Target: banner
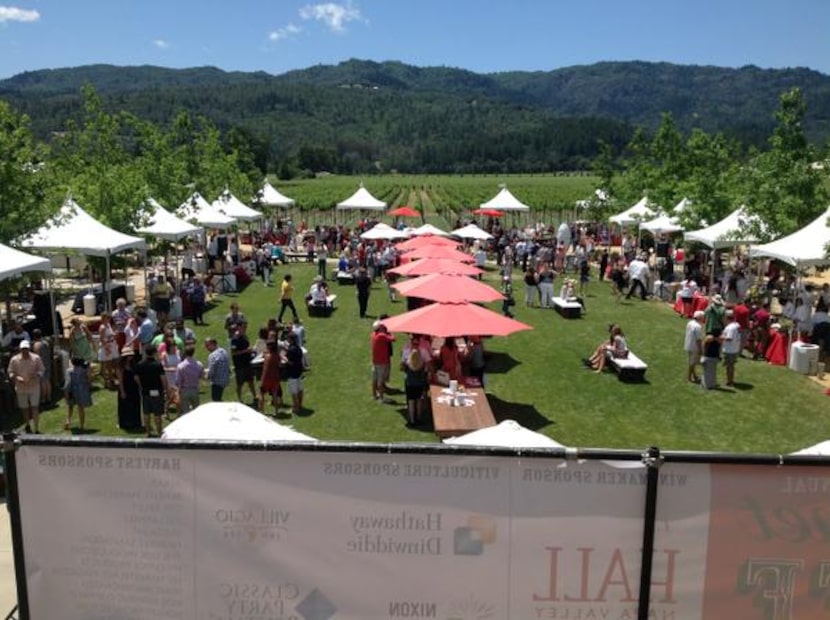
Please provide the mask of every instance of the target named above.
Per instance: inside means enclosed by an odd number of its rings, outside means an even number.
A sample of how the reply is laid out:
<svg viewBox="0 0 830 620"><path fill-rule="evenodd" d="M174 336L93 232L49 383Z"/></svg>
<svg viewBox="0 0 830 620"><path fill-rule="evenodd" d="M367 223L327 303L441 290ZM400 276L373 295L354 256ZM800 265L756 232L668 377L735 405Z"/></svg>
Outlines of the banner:
<svg viewBox="0 0 830 620"><path fill-rule="evenodd" d="M445 620L557 619L572 620L636 618L647 470L618 467L611 463L515 457L279 451L152 449L22 445L16 455L29 604L32 618L98 619L193 618L215 620L309 620L387 618L435 618ZM665 465L660 472L658 526L652 587L652 617L672 620L731 616L701 614L710 487L708 466Z"/></svg>
<svg viewBox="0 0 830 620"><path fill-rule="evenodd" d="M826 467L756 467L732 465L713 465L711 509L704 608L707 617L770 620L789 620L799 618L825 618L830 616L830 506L830 474Z"/></svg>

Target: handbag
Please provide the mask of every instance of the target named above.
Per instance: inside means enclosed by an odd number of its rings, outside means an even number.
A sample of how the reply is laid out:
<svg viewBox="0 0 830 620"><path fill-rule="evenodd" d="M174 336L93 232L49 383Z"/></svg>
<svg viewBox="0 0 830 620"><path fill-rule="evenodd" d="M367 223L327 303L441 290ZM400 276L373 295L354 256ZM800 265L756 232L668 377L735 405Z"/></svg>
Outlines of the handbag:
<svg viewBox="0 0 830 620"><path fill-rule="evenodd" d="M449 386L450 376L448 372L443 370L438 370L435 374L436 382L440 385L445 386Z"/></svg>

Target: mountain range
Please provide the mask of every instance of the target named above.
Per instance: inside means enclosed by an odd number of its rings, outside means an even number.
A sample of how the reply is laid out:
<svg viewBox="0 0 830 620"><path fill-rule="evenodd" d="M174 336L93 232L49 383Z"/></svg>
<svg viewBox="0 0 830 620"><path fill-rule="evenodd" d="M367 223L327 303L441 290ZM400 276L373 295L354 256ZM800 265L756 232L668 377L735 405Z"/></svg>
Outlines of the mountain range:
<svg viewBox="0 0 830 620"><path fill-rule="evenodd" d="M320 65L273 76L264 72L227 72L211 67L172 69L150 66L126 67L98 65L27 72L0 81L0 97L31 117L34 133L44 140L80 113L80 87L91 82L110 111L125 110L158 124L169 123L180 110L205 115L222 128L240 127L266 150L270 168L297 156L302 149L326 152L336 166L372 164L415 172L514 171L584 168L596 154L597 138L621 149L637 126L653 131L668 111L683 132L697 127L709 132L721 132L744 143L763 147L773 127L780 94L796 86L802 90L807 108L804 128L810 140L823 145L830 137L830 76L805 68L769 69L747 66L738 69L642 62L605 62L544 72L511 72L484 74L449 67L418 67L397 62L351 60L335 65Z"/></svg>

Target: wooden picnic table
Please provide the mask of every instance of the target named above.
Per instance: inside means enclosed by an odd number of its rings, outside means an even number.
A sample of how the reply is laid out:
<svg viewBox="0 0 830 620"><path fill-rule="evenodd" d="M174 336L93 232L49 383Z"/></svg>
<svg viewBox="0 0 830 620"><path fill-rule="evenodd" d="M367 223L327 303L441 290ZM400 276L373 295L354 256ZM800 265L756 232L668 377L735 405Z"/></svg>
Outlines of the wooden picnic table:
<svg viewBox="0 0 830 620"><path fill-rule="evenodd" d="M457 406L451 404L451 396L448 389L439 385L431 385L430 390L430 397L435 434L440 438L459 436L478 429L494 426L496 422L483 388L477 388L461 393L466 395L464 399L473 403Z"/></svg>

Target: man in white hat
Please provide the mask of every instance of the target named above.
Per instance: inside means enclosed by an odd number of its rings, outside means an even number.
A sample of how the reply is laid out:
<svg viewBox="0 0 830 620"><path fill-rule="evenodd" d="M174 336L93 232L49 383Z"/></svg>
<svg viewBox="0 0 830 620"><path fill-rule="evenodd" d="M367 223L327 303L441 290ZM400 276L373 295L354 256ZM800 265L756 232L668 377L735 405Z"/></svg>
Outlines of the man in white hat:
<svg viewBox="0 0 830 620"><path fill-rule="evenodd" d="M709 303L705 311L705 333L719 336L724 328L725 309L726 311L724 300L720 294L715 294L710 297Z"/></svg>
<svg viewBox="0 0 830 620"><path fill-rule="evenodd" d="M40 357L36 355L32 355L30 349L31 345L29 340L22 340L19 345L19 352L11 358L8 367L8 376L15 388L18 406L24 414L26 422L24 430L28 433L39 433L40 382L45 370L43 363Z"/></svg>

